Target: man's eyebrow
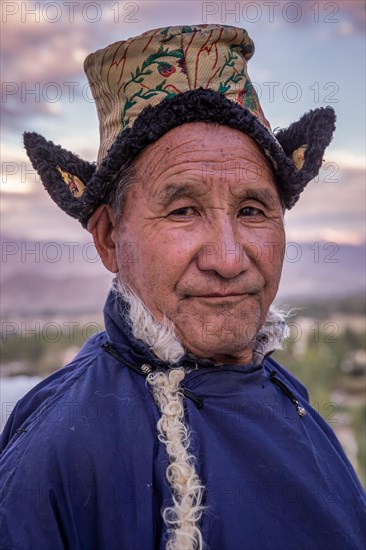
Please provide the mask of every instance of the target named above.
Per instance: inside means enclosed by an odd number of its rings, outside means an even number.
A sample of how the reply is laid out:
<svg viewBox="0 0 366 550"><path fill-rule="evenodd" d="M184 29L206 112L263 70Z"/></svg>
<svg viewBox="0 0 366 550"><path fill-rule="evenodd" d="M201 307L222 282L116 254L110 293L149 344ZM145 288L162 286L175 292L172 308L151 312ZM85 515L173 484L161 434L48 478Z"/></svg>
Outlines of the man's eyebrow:
<svg viewBox="0 0 366 550"><path fill-rule="evenodd" d="M203 194L199 192L199 184L180 183L172 184L167 185L157 193L157 198L160 203L165 206L178 199L184 197L194 198ZM240 193L235 193L234 195L237 200L242 201L248 199L254 199L270 207L274 207L278 206L278 200L275 194L270 190L251 187L250 188L244 187Z"/></svg>
<svg viewBox="0 0 366 550"><path fill-rule="evenodd" d="M275 193L268 189L264 189L256 188L250 187L252 188L244 188L242 192L237 195L235 193L235 197L240 200L251 199L257 200L262 203L268 205L269 207L273 207L278 206L279 202Z"/></svg>
<svg viewBox="0 0 366 550"><path fill-rule="evenodd" d="M157 193L157 197L158 201L165 205L169 204L173 201L182 197L197 197L198 193L197 185L183 183L181 184L169 184L162 189Z"/></svg>

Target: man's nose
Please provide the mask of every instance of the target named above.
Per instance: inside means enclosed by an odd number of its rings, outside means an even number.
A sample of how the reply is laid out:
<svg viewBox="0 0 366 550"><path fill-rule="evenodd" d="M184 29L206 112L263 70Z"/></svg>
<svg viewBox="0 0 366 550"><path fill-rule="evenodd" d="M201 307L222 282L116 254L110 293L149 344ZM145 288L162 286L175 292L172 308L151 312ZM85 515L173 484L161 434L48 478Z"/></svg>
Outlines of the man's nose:
<svg viewBox="0 0 366 550"><path fill-rule="evenodd" d="M224 278L233 278L237 276L242 272L247 270L250 264L250 259L246 253L244 243L239 241L234 232L230 222L227 221L215 227L214 231L207 233L205 241L198 256L198 266L201 271L214 271Z"/></svg>

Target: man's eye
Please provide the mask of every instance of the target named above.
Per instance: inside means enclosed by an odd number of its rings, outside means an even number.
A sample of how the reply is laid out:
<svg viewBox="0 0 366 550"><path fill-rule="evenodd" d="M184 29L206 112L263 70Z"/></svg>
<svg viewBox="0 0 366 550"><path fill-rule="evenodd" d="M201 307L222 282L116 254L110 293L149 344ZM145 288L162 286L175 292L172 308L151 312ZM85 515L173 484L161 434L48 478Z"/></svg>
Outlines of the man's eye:
<svg viewBox="0 0 366 550"><path fill-rule="evenodd" d="M181 217L193 215L195 214L195 209L192 207L181 207L183 208L179 208L169 213L171 214L168 215L173 216L181 216Z"/></svg>
<svg viewBox="0 0 366 550"><path fill-rule="evenodd" d="M257 216L263 214L263 211L255 207L245 207L240 210L240 213L242 216L249 217Z"/></svg>

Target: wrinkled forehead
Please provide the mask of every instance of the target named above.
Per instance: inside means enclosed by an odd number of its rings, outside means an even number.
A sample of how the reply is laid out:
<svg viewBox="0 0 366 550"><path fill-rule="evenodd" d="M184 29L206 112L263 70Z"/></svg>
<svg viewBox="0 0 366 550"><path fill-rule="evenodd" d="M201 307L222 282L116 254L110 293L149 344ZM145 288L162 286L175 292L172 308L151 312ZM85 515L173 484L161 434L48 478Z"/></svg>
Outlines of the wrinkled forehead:
<svg viewBox="0 0 366 550"><path fill-rule="evenodd" d="M188 183L193 184L199 194L206 192L216 185L225 186L229 185L234 193L245 185L273 188L277 195L276 179L272 168L268 160L260 148L252 138L237 130L218 124L202 122L195 122L185 124L173 129L165 134L158 140L144 149L135 160L135 168L137 179L144 182L146 190L153 195L162 193L164 188L171 189L177 183Z"/></svg>

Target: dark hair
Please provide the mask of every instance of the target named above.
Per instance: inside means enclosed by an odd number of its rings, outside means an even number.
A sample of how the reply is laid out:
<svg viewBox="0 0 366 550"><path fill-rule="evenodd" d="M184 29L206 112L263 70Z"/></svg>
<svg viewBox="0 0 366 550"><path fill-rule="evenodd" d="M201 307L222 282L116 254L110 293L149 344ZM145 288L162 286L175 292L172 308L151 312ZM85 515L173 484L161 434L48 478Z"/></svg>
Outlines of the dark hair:
<svg viewBox="0 0 366 550"><path fill-rule="evenodd" d="M135 182L135 166L134 159L130 159L130 160L122 165L115 177L115 184L112 190L109 202L115 215L118 223L121 217L123 209L125 196L127 191Z"/></svg>

